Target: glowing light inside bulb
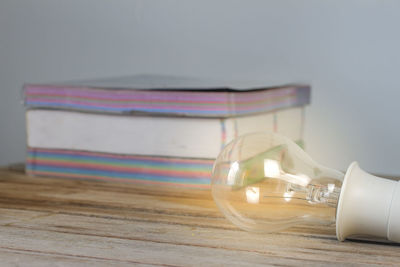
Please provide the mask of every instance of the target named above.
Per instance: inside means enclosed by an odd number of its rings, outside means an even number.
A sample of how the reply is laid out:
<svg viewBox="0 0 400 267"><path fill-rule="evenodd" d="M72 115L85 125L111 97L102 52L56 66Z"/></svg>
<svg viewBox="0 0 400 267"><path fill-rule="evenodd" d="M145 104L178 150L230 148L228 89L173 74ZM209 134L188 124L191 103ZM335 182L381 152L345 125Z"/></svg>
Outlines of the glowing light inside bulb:
<svg viewBox="0 0 400 267"><path fill-rule="evenodd" d="M277 162L279 161L268 159L264 159L264 173L265 177L278 178L281 172L279 163Z"/></svg>
<svg viewBox="0 0 400 267"><path fill-rule="evenodd" d="M246 198L248 203L254 204L258 204L259 202L260 192L259 187L247 187L246 190Z"/></svg>
<svg viewBox="0 0 400 267"><path fill-rule="evenodd" d="M284 194L284 198L286 202L289 202L291 199L294 193L294 191L290 191L292 192L285 192Z"/></svg>
<svg viewBox="0 0 400 267"><path fill-rule="evenodd" d="M236 174L238 172L239 168L239 163L236 161L232 163L229 170L227 178L227 184L229 185L233 185L235 184Z"/></svg>

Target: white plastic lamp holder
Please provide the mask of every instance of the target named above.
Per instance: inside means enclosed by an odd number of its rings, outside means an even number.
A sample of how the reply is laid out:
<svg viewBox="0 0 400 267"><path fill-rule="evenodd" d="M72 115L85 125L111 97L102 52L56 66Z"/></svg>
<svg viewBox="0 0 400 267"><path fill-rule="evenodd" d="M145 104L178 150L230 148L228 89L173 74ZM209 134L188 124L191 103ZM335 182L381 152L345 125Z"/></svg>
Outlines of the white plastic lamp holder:
<svg viewBox="0 0 400 267"><path fill-rule="evenodd" d="M358 166L357 162L353 162L349 167L345 176L341 191L337 209L336 230L338 240L343 241L349 236L354 235L365 235L386 238L391 241L400 242L400 182L374 176L364 171Z"/></svg>

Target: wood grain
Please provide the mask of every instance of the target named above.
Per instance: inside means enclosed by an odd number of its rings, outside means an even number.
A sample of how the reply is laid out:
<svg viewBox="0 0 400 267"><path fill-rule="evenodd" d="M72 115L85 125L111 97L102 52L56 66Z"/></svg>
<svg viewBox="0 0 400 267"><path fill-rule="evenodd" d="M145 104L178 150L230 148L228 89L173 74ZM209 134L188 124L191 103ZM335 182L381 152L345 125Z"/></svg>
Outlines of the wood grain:
<svg viewBox="0 0 400 267"><path fill-rule="evenodd" d="M302 226L280 233L259 235L242 231L229 223L218 211L208 191L147 187L128 184L49 178L28 177L18 170L1 169L0 174L0 255L3 265L30 266L85 266L91 264L99 266L123 266L128 265L149 266L252 266L263 265L292 266L369 265L400 266L400 245L365 241L352 241L340 242L336 240L334 226L318 227Z"/></svg>

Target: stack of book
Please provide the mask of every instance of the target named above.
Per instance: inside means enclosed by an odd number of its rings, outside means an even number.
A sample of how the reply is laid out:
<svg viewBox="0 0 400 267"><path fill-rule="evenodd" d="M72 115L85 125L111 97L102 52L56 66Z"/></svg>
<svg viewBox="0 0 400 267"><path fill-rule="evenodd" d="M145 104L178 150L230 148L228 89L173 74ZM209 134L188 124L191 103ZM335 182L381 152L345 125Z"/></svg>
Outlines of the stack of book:
<svg viewBox="0 0 400 267"><path fill-rule="evenodd" d="M168 185L208 189L213 162L224 145L237 136L250 132L271 131L279 132L301 143L304 117L303 108L310 100L310 87L306 85L265 86L221 83L194 79L165 76L138 75L111 79L51 84L47 85L29 84L24 87L24 99L26 107L27 129L27 151L26 170L28 174L44 176L121 181L129 181L146 184Z"/></svg>

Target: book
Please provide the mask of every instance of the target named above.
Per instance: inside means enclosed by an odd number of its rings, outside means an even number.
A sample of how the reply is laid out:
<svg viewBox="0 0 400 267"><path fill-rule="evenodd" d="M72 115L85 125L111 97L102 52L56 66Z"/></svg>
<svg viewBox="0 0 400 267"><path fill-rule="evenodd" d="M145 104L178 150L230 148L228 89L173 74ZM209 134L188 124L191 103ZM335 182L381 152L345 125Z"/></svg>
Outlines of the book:
<svg viewBox="0 0 400 267"><path fill-rule="evenodd" d="M115 79L61 83L46 85L25 85L24 90L25 103L27 107L27 160L26 169L28 174L47 176L134 182L146 184L169 185L197 188L209 188L212 164L220 151L230 140L245 133L261 131L277 131L288 136L295 141L302 142L302 131L304 116L304 105L309 103L310 87L306 85L263 86L234 83L219 83L175 77L140 75Z"/></svg>
<svg viewBox="0 0 400 267"><path fill-rule="evenodd" d="M105 114L87 113L59 110L45 110L35 109L27 111L27 143L29 147L36 147L52 149L82 150L108 153L189 158L215 159L224 145L236 137L250 132L263 132L276 130L294 140L301 140L302 108L291 108L272 113L265 113L246 116L225 118L199 118L154 116L129 116Z"/></svg>
<svg viewBox="0 0 400 267"><path fill-rule="evenodd" d="M24 103L29 108L64 109L92 112L127 114L146 114L166 116L213 117L226 117L248 115L308 104L310 100L310 86L299 84L291 84L279 86L264 86L257 83L230 82L212 81L190 78L185 78L166 76L136 75L132 76L101 80L74 82L46 85L30 84L24 85Z"/></svg>

